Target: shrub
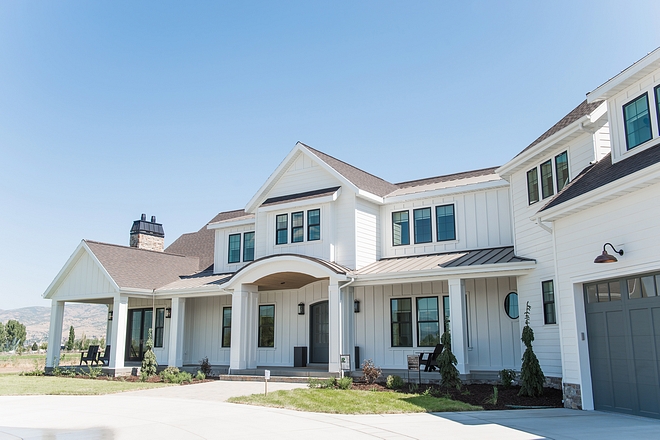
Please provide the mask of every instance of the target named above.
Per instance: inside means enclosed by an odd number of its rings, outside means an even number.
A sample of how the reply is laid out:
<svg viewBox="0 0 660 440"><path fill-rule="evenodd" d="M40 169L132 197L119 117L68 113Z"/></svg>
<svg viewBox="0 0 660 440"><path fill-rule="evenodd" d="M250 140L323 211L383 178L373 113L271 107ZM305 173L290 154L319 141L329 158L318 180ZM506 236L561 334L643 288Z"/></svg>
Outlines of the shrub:
<svg viewBox="0 0 660 440"><path fill-rule="evenodd" d="M381 376L382 370L374 364L372 360L368 359L362 363L363 379L366 383L375 383L380 376Z"/></svg>
<svg viewBox="0 0 660 440"><path fill-rule="evenodd" d="M326 379L320 379L310 378L308 384L308 388L317 388L321 389L334 388L337 386L337 379L333 377Z"/></svg>
<svg viewBox="0 0 660 440"><path fill-rule="evenodd" d="M142 362L142 366L140 372L140 379L143 381L147 380L148 378L156 375L158 365L155 353L153 351L153 347L152 330L153 329L149 328L148 333L148 337L145 345L146 345L147 350L144 354Z"/></svg>
<svg viewBox="0 0 660 440"><path fill-rule="evenodd" d="M498 390L497 386L494 386L493 389L493 393L490 397L485 399L483 403L494 405L497 405L498 397Z"/></svg>
<svg viewBox="0 0 660 440"><path fill-rule="evenodd" d="M437 358L437 362L441 376L441 386L448 387L455 387L460 390L461 384L461 380L459 376L459 373L456 367L457 361L451 350L451 340L450 331L448 330L443 333L441 340L443 345L443 349L441 353Z"/></svg>
<svg viewBox="0 0 660 440"><path fill-rule="evenodd" d="M533 331L529 325L529 319L531 307L527 301L525 315L525 326L523 329L521 339L526 347L522 360L521 375L520 373L521 388L518 395L533 397L543 395L543 385L545 381L545 377L543 373L538 360L532 349L532 342L534 339L534 335Z"/></svg>
<svg viewBox="0 0 660 440"><path fill-rule="evenodd" d="M419 384L415 383L409 383L408 385L408 389L410 393L416 394L419 388Z"/></svg>
<svg viewBox="0 0 660 440"><path fill-rule="evenodd" d="M336 385L339 389L346 390L351 389L353 383L353 379L350 377L343 377L336 381Z"/></svg>
<svg viewBox="0 0 660 440"><path fill-rule="evenodd" d="M499 372L499 373L501 385L505 388L507 388L511 386L516 377L516 373L514 370L508 369L504 369Z"/></svg>
<svg viewBox="0 0 660 440"><path fill-rule="evenodd" d="M208 357L205 357L201 360L200 365L200 371L206 376L212 376L212 371L211 366L209 362Z"/></svg>
<svg viewBox="0 0 660 440"><path fill-rule="evenodd" d="M195 378L197 380L205 380L207 375L200 370L198 370L196 375Z"/></svg>
<svg viewBox="0 0 660 440"><path fill-rule="evenodd" d="M389 375L386 380L386 387L389 389L399 389L403 387L404 386L404 382L402 378L400 376L396 375Z"/></svg>
<svg viewBox="0 0 660 440"><path fill-rule="evenodd" d="M90 365L88 366L88 370L86 373L83 369L80 374L83 375L92 379L96 378L102 374L102 367L93 367Z"/></svg>
<svg viewBox="0 0 660 440"><path fill-rule="evenodd" d="M75 370L71 369L64 368L57 366L53 368L53 374L54 376L73 377L76 375Z"/></svg>
<svg viewBox="0 0 660 440"><path fill-rule="evenodd" d="M39 366L38 361L34 359L34 369L30 371L20 373L21 376L43 376L44 374L44 370L40 369Z"/></svg>
<svg viewBox="0 0 660 440"><path fill-rule="evenodd" d="M168 367L160 373L160 377L162 378L163 382L176 384L180 384L186 382L192 382L193 378L191 374L187 372L182 372L176 367Z"/></svg>

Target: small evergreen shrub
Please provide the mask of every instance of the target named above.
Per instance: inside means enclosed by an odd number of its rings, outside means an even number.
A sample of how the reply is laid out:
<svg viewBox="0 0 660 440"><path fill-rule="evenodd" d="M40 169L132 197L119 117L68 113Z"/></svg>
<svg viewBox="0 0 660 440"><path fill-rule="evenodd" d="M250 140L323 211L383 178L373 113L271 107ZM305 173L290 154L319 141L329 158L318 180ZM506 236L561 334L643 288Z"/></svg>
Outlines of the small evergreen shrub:
<svg viewBox="0 0 660 440"><path fill-rule="evenodd" d="M190 373L181 371L176 367L168 367L159 374L163 382L169 383L180 384L186 382L192 382L192 376Z"/></svg>
<svg viewBox="0 0 660 440"><path fill-rule="evenodd" d="M404 386L404 382L402 378L400 376L396 375L388 375L387 379L386 380L386 387L389 389L399 389L403 387Z"/></svg>
<svg viewBox="0 0 660 440"><path fill-rule="evenodd" d="M148 333L148 337L145 345L147 350L144 354L142 362L142 366L140 372L140 379L144 381L153 376L157 375L157 369L158 365L155 353L153 351L153 347L152 330L153 329L149 328Z"/></svg>
<svg viewBox="0 0 660 440"><path fill-rule="evenodd" d="M534 334L532 329L529 324L530 311L531 307L527 301L525 315L525 326L523 329L521 339L526 347L522 360L522 364L520 376L521 388L519 392L519 396L528 396L533 397L543 395L543 385L545 381L545 377L543 373L538 360L532 349L532 343L534 340Z"/></svg>
<svg viewBox="0 0 660 440"><path fill-rule="evenodd" d="M343 377L336 381L336 385L338 389L346 390L351 389L353 383L353 379L350 377Z"/></svg>
<svg viewBox="0 0 660 440"><path fill-rule="evenodd" d="M441 386L446 387L455 387L460 390L461 384L461 380L459 376L459 372L456 367L457 361L451 350L451 340L450 331L448 330L443 333L441 338L441 342L443 345L443 349L440 355L438 356L437 361L441 378Z"/></svg>
<svg viewBox="0 0 660 440"><path fill-rule="evenodd" d="M374 362L369 358L362 363L363 379L367 383L375 383L381 375L382 371L379 367L375 366Z"/></svg>
<svg viewBox="0 0 660 440"><path fill-rule="evenodd" d="M505 388L509 388L513 383L516 377L516 373L514 370L508 369L504 369L499 372L501 386Z"/></svg>
<svg viewBox="0 0 660 440"><path fill-rule="evenodd" d="M212 371L211 366L209 362L208 357L205 357L201 360L200 365L200 371L206 376L212 376Z"/></svg>

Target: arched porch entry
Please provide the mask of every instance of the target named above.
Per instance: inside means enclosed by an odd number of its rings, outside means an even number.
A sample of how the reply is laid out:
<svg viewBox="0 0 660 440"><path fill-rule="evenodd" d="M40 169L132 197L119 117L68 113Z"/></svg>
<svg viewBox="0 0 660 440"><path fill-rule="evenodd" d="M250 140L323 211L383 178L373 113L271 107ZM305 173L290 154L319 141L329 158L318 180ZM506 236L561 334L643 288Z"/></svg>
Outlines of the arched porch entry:
<svg viewBox="0 0 660 440"><path fill-rule="evenodd" d="M255 261L237 272L222 288L232 292L232 315L230 365L231 371L253 369L259 366L293 366L294 346L308 346L310 362L328 364L329 372L338 372L340 368L339 356L350 349L349 335L352 322L352 313L348 315L347 310L352 311L352 299L348 298L349 292L339 287L347 281L346 269L333 263L306 256L286 254L266 257ZM274 332L272 339L266 336L271 336L271 324Z"/></svg>

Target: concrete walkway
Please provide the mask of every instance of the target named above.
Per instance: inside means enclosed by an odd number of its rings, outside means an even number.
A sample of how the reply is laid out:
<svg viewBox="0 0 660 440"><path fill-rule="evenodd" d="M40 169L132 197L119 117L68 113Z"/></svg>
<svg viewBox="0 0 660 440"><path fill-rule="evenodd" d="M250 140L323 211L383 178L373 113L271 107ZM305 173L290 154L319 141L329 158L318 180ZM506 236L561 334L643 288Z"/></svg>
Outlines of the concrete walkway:
<svg viewBox="0 0 660 440"><path fill-rule="evenodd" d="M143 439L147 438L180 439L338 439L432 439L445 438L468 439L610 439L633 438L637 440L659 438L660 421L651 419L598 412L573 411L565 409L388 415L333 415L231 404L223 401L229 396L263 392L263 383L245 382L210 382L204 384L164 388L101 396L0 396L0 439ZM271 383L268 390L296 388L301 384Z"/></svg>

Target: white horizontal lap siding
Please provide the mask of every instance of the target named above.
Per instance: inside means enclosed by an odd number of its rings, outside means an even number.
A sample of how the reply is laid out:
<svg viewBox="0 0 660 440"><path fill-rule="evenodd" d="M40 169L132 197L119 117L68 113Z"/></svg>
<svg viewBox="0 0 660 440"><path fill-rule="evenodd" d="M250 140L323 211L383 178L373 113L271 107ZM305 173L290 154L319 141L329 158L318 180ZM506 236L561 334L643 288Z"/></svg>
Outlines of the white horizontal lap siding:
<svg viewBox="0 0 660 440"><path fill-rule="evenodd" d="M213 365L229 365L229 347L222 347L222 329L223 307L231 307L231 296L227 295L198 298L186 298L184 339L183 350L185 364L200 364L204 357L208 357L209 362Z"/></svg>
<svg viewBox="0 0 660 440"><path fill-rule="evenodd" d="M650 202L658 199L660 192L660 184L655 184L557 221L555 225L558 259L558 269L560 276L558 292L561 306L558 315L562 328L562 345L564 382L580 383L580 353L588 357L588 334L585 342L581 340L581 333L586 331L586 321L583 310L584 300L582 283L573 280L584 280L591 281L660 270L660 262L657 257L657 244L660 239L657 220L660 215L660 205ZM623 245L625 253L617 263L599 265L592 262L601 252L605 242L610 242L616 246Z"/></svg>
<svg viewBox="0 0 660 440"><path fill-rule="evenodd" d="M580 173L584 169L590 165L596 158L596 153L597 147L595 144L596 134L586 133L573 141L572 141L567 149L561 151L568 151L569 165L569 175L571 180L575 179ZM556 176L552 176L556 179Z"/></svg>
<svg viewBox="0 0 660 440"><path fill-rule="evenodd" d="M96 298L104 296L112 297L116 291L105 274L99 267L97 263L84 251L51 297L55 300L65 300L71 298Z"/></svg>
<svg viewBox="0 0 660 440"><path fill-rule="evenodd" d="M330 227L334 228L335 252L335 261L339 264L354 269L356 265L356 231L355 216L357 199L355 195L352 191L343 191L334 204L333 217Z"/></svg>
<svg viewBox="0 0 660 440"><path fill-rule="evenodd" d="M469 279L465 281L465 288L468 299L469 324L469 343L468 356L470 369L498 371L504 368L511 369L519 369L521 364L521 352L519 319L512 319L507 316L504 310L504 300L509 293L517 291L515 277L499 277L501 278Z"/></svg>
<svg viewBox="0 0 660 440"><path fill-rule="evenodd" d="M275 305L275 342L273 348L257 347L257 366L293 366L294 346L307 346L309 355L309 346L310 306L318 302L328 300L328 281L319 281L297 289L288 290L259 292L259 305ZM305 315L298 315L297 311L299 302L305 303Z"/></svg>
<svg viewBox="0 0 660 440"><path fill-rule="evenodd" d="M611 150L611 140L610 136L609 123L603 127L595 133L594 138L596 155L596 159L599 160L608 154Z"/></svg>
<svg viewBox="0 0 660 440"><path fill-rule="evenodd" d="M243 233L248 232L255 231L255 242L257 239L257 235L255 229L255 224L250 224L231 228L217 229L215 237L215 254L214 273L222 273L235 272L250 262L243 262L243 253L244 249L243 242ZM240 244L240 263L229 263L229 235L239 234L241 235ZM256 242L255 245L255 259L258 258L256 254Z"/></svg>
<svg viewBox="0 0 660 440"><path fill-rule="evenodd" d="M366 201L360 199L356 199L356 208L355 212L356 226L356 270L374 262L379 258L380 227L378 206Z"/></svg>

